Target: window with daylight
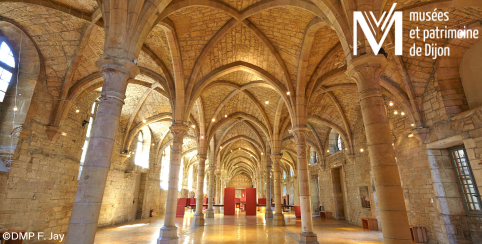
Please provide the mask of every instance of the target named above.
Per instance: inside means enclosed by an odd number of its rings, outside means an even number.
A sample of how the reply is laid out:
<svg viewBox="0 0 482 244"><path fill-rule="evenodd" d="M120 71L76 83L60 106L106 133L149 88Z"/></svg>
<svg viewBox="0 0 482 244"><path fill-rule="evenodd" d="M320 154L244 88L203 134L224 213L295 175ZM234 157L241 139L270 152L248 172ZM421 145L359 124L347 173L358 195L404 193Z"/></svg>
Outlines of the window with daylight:
<svg viewBox="0 0 482 244"><path fill-rule="evenodd" d="M317 161L317 155L316 151L312 148L310 150L310 164L312 165L316 163Z"/></svg>
<svg viewBox="0 0 482 244"><path fill-rule="evenodd" d="M87 125L86 138L82 149L83 151L81 157L79 169L78 180L80 180L80 178L83 167L85 160L89 142L90 142L91 132L92 129L98 102L94 102L92 106Z"/></svg>
<svg viewBox="0 0 482 244"><path fill-rule="evenodd" d="M192 165L189 169L188 176L188 190L191 191L193 190L192 186L193 182L193 168Z"/></svg>
<svg viewBox="0 0 482 244"><path fill-rule="evenodd" d="M161 161L161 165L160 180L161 178L160 184L160 188L163 190L168 190L169 178L170 158L171 153L170 148L170 146L169 146L164 150Z"/></svg>
<svg viewBox="0 0 482 244"><path fill-rule="evenodd" d="M178 188L179 192L182 188L183 172L183 165L184 157L181 157L181 162L179 172Z"/></svg>
<svg viewBox="0 0 482 244"><path fill-rule="evenodd" d="M283 171L283 179L286 179L286 173L287 172Z"/></svg>
<svg viewBox="0 0 482 244"><path fill-rule="evenodd" d="M137 144L135 156L135 165L144 166L145 164L143 154L143 147L144 141L142 132L139 132L139 134L137 140Z"/></svg>
<svg viewBox="0 0 482 244"><path fill-rule="evenodd" d="M343 142L340 135L333 129L330 131L329 138L329 155L342 151L343 147Z"/></svg>
<svg viewBox="0 0 482 244"><path fill-rule="evenodd" d="M454 147L456 148L449 149L451 157L461 190L467 211L473 214L482 214L481 209L481 200L480 196L471 168L470 164L465 151L465 147Z"/></svg>
<svg viewBox="0 0 482 244"><path fill-rule="evenodd" d="M12 74L14 73L15 65L15 61L12 50L11 49L6 42L2 41L0 45L0 102L3 102L9 85L12 79Z"/></svg>

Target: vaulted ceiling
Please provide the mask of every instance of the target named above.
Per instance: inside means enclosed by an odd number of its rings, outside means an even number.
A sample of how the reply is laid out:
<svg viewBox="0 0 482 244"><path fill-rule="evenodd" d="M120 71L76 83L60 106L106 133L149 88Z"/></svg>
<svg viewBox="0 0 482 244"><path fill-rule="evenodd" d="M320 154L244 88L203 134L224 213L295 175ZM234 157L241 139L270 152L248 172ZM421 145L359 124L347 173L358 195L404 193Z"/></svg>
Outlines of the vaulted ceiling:
<svg viewBox="0 0 482 244"><path fill-rule="evenodd" d="M341 134L349 153L353 154L353 131L357 123L362 123L355 82L345 73L347 64L346 55L334 24L328 21L319 2L330 5L344 15L342 4L348 13L352 6L351 1L327 0L323 1L229 0L220 1L212 0L195 1L177 0L170 3L160 14L154 27L149 31L137 60L141 73L127 86L127 97L122 112L120 127L124 134L122 146L128 148L133 133L148 125L159 151L171 140L168 130L172 117L172 100L162 84L175 77L175 65L180 59L184 80L197 91L190 96L195 100L189 117L192 127L182 150L192 153L198 145L200 127L205 128L207 138L214 141L211 145L211 162L219 156L220 166L227 178L244 173L253 179L261 176L265 155L283 152L283 169L296 168L296 145L290 132L291 116L285 102L273 83L275 79L289 92L301 75L305 78L309 87L308 122L311 131L307 139L309 146L322 155L327 148L326 143L330 130L334 129ZM32 4L21 1L8 1L0 3L0 20L14 22L33 39L44 59L46 81L52 98L62 96L62 88L68 73L72 73L69 83L73 87L65 97L77 98L102 87L102 80L95 63L103 53L105 36L99 1L89 0L39 0ZM424 94L432 69L421 72L414 67L424 62L432 68L432 61L421 58L388 56L389 64L383 76L386 98L402 104L410 104L410 98ZM456 11L459 21L467 23L482 19L482 6L459 7ZM432 0L404 1L396 9L414 9L419 5L440 2ZM275 149L272 144L275 133L280 136L281 148ZM385 9L390 7L393 1L387 1ZM405 72L411 77L407 83ZM387 42L387 50L393 51Z"/></svg>

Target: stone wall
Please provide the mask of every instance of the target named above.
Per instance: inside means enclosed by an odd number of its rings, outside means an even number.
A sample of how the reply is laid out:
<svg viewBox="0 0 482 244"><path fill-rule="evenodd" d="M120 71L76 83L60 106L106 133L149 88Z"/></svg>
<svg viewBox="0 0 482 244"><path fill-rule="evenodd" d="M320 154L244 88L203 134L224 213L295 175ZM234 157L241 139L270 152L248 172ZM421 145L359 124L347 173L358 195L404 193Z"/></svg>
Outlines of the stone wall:
<svg viewBox="0 0 482 244"><path fill-rule="evenodd" d="M51 95L47 92L45 83L39 80L27 117L20 135L10 173L0 172L0 229L24 229L28 231L51 233L66 233L71 211L77 189L79 164L86 133L87 125L82 126L82 121L88 118L88 114L95 99L100 96L100 92L90 92L74 105L80 112L70 111L61 128L61 133L65 131L65 136L61 135L55 140L51 141L47 137L45 131L45 122L53 108L53 104L48 102ZM124 132L120 128L116 136L116 142L106 186L98 224L102 226L117 224L133 220L137 217L147 218L151 208L156 215L164 214L166 193L160 190L159 181L159 166L155 164L155 157L150 157L150 169L139 170L132 166L133 162L132 157L127 161L125 155L121 155L121 140ZM135 187L138 177L142 184L140 188L143 198L135 208L133 204ZM155 150L153 145L150 150Z"/></svg>

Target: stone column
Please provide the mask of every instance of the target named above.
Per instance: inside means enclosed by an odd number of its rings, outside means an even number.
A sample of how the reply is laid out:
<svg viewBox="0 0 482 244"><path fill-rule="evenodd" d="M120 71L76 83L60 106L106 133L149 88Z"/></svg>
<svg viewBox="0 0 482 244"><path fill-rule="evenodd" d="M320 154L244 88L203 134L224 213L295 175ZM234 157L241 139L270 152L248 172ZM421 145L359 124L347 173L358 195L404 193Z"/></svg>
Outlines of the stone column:
<svg viewBox="0 0 482 244"><path fill-rule="evenodd" d="M206 211L206 217L209 218L214 218L214 211L213 204L214 192L215 186L214 188L215 176L215 168L214 159L211 163L210 161L209 175L208 192L208 207Z"/></svg>
<svg viewBox="0 0 482 244"><path fill-rule="evenodd" d="M215 176L216 174L216 178L215 180L216 184L215 185L216 189L215 193L215 204L220 204L220 174L222 174L218 171L216 171ZM220 207L214 207L215 213L220 213Z"/></svg>
<svg viewBox="0 0 482 244"><path fill-rule="evenodd" d="M294 204L295 206L299 206L300 204L299 186L299 183L297 175L294 175L293 178L294 197Z"/></svg>
<svg viewBox="0 0 482 244"><path fill-rule="evenodd" d="M202 211L203 207L203 189L204 185L205 165L205 161L207 158L207 156L203 154L198 154L197 156L199 161L198 164L197 186L196 193L196 210L194 216L193 215L192 225L197 226L203 226L204 224L204 215Z"/></svg>
<svg viewBox="0 0 482 244"><path fill-rule="evenodd" d="M302 227L302 231L299 236L300 236L299 243L318 243L316 234L313 232L313 228L311 206L310 185L309 178L309 174L306 145L306 136L309 131L308 127L296 127L291 130L296 140L297 152L298 170L299 190L300 200L300 204Z"/></svg>
<svg viewBox="0 0 482 244"><path fill-rule="evenodd" d="M273 164L274 174L273 172L274 178L274 194L275 208L275 212L273 220L273 225L276 226L284 226L285 224L284 216L282 210L282 188L281 190L282 184L280 166L281 154L272 154L271 157Z"/></svg>
<svg viewBox="0 0 482 244"><path fill-rule="evenodd" d="M169 173L169 183L167 195L165 215L164 222L164 226L160 230L160 236L157 242L159 244L169 244L178 243L177 228L175 225L176 211L178 189L179 173L181 161L182 154L182 150L183 138L188 133L189 127L183 123L175 123L170 127L170 131L173 136L173 141L171 149L171 159Z"/></svg>
<svg viewBox="0 0 482 244"><path fill-rule="evenodd" d="M98 108L95 119L83 169L80 177L66 236L66 243L79 244L93 244L106 182L114 146L115 136L118 128L121 111L123 107L128 80L136 77L139 72L139 68L131 61L107 56L103 56L96 64L100 67L100 71L104 80Z"/></svg>
<svg viewBox="0 0 482 244"><path fill-rule="evenodd" d="M291 205L291 201L293 200L293 195L291 193L291 185L292 185L291 181L292 179L289 172L287 173L286 182L286 194L289 195L289 202L286 203L289 205Z"/></svg>
<svg viewBox="0 0 482 244"><path fill-rule="evenodd" d="M359 93L359 97L361 110L365 127L369 156L374 179L381 224L384 238L384 243L412 243L407 214L398 168L396 164L394 151L392 145L392 138L384 103L379 77L386 65L387 61L383 55L376 56L368 54L352 60L347 72L356 80Z"/></svg>
<svg viewBox="0 0 482 244"><path fill-rule="evenodd" d="M271 169L271 163L269 162L269 158L267 158L266 167L266 172L267 170L266 177L266 189L267 187L266 196L266 205L265 218L273 218L273 214L271 208L271 173L270 175Z"/></svg>
<svg viewBox="0 0 482 244"><path fill-rule="evenodd" d="M267 175L266 170L263 174L264 182L263 181L263 186L262 190L263 188L262 198L266 198L267 184L266 179Z"/></svg>

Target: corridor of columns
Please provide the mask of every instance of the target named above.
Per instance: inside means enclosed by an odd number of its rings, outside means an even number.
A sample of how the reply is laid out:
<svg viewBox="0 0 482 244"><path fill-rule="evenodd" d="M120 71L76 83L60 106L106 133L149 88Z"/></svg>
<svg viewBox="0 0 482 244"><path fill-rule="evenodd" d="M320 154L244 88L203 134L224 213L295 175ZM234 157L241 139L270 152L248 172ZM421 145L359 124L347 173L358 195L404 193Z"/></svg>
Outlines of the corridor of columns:
<svg viewBox="0 0 482 244"><path fill-rule="evenodd" d="M482 243L482 214L479 190L482 185L482 42L470 34L482 31L482 1L468 0L379 1L375 0L91 0L7 0L0 3L0 233L19 231L63 235L61 242L72 244L112 243L346 243ZM380 18L394 11L403 11L403 36L390 30L377 56L365 35L354 36L354 11L370 11ZM413 45L424 45L409 35L409 28L457 28L464 33L456 38L428 37L426 41L450 49L450 55L436 58L410 55L409 50ZM409 12L433 11L450 16L447 21L410 20ZM24 243L56 243L60 240L41 240L36 236ZM254 205L245 198L251 188L256 189ZM227 209L234 200L236 204L234 216ZM403 45L403 55L397 55L398 44ZM253 215L246 213L252 205L257 209Z"/></svg>

